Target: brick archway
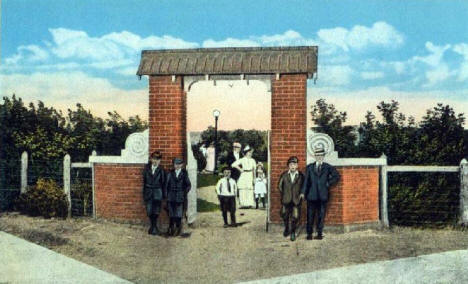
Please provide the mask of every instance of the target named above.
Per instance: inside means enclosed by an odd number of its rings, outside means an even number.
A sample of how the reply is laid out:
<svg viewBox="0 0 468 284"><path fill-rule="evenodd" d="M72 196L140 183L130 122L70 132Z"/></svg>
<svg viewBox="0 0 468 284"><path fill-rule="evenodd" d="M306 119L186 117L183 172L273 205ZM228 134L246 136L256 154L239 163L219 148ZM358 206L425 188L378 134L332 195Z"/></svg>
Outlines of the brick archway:
<svg viewBox="0 0 468 284"><path fill-rule="evenodd" d="M149 75L149 151L162 150L164 157L162 163L164 167L169 168L173 157L180 156L186 158L186 140L187 90L194 80L208 80L241 78L247 80L260 78L271 81L271 183L270 214L272 222L279 222L280 195L275 186L280 174L284 169L289 156L296 155L300 160L299 167L304 169L306 165L306 146L307 108L306 99L307 79L312 77L317 71L317 62L318 50L316 46L299 47L249 48L227 48L142 51L142 56L137 75Z"/></svg>

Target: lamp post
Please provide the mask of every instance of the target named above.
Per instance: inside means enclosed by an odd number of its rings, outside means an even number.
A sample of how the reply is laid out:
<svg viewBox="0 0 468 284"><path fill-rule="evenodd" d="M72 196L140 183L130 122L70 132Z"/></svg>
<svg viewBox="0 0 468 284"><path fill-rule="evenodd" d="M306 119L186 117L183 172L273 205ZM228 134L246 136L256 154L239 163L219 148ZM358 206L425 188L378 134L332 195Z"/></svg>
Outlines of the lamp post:
<svg viewBox="0 0 468 284"><path fill-rule="evenodd" d="M216 174L217 170L217 160L218 152L217 133L218 119L220 115L220 111L216 109L213 111L213 115L215 119L215 158L214 169L213 174Z"/></svg>

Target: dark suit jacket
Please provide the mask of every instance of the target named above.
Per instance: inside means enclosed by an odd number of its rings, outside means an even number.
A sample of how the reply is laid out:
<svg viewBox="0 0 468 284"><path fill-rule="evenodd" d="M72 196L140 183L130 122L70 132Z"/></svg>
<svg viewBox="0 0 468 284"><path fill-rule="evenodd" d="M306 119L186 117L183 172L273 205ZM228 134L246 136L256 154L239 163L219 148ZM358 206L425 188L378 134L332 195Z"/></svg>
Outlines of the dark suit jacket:
<svg viewBox="0 0 468 284"><path fill-rule="evenodd" d="M153 176L152 171L152 167L151 162L145 166L143 174L143 198L145 202L153 200L162 200L165 195L166 177L165 171L159 165L155 172Z"/></svg>
<svg viewBox="0 0 468 284"><path fill-rule="evenodd" d="M280 177L278 187L281 194L281 200L282 204L288 204L292 202L296 205L300 205L300 196L301 190L304 180L304 176L299 170L293 182L290 176L289 171L284 171Z"/></svg>
<svg viewBox="0 0 468 284"><path fill-rule="evenodd" d="M181 203L185 202L187 194L191 188L191 183L189 179L188 173L185 169L181 169L179 176L180 177L176 177L176 173L174 169L168 174L166 187L167 191L167 202L176 202Z"/></svg>
<svg viewBox="0 0 468 284"><path fill-rule="evenodd" d="M327 163L323 162L320 173L317 174L316 169L316 164L315 162L306 166L306 170L305 179L302 188L301 193L304 194L306 200L311 201L328 201L329 194L328 190L330 186L334 185L338 181L340 177L338 173L335 168Z"/></svg>
<svg viewBox="0 0 468 284"><path fill-rule="evenodd" d="M233 153L233 151L229 152L229 153L227 157L227 164L230 168L232 166L232 162L233 164L236 160L235 157ZM240 172L238 169L234 168L232 168L231 171L231 176L236 182L240 176ZM240 152L239 155L239 159L243 157L243 156Z"/></svg>

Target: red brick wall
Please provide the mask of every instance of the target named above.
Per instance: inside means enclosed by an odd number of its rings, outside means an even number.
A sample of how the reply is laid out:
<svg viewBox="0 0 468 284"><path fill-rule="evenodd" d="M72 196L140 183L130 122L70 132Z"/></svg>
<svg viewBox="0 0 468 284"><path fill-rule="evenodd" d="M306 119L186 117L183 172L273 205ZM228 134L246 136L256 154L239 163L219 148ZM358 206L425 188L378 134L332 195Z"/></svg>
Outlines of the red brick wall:
<svg viewBox="0 0 468 284"><path fill-rule="evenodd" d="M338 185L335 192L336 204L339 205L339 201L342 201L343 213L341 223L344 224L374 222L379 220L379 167L359 166L353 166L351 167L343 167L340 172L342 180ZM335 204L330 204L330 209L333 205Z"/></svg>
<svg viewBox="0 0 468 284"><path fill-rule="evenodd" d="M171 162L174 157L180 157L185 159L186 155L186 95L183 88L183 81L182 76L177 76L175 82L172 82L171 76L149 76L149 150L151 154L154 150L159 150L163 153L162 166L166 169L171 168Z"/></svg>
<svg viewBox="0 0 468 284"><path fill-rule="evenodd" d="M94 168L94 185L95 199L96 217L108 219L127 221L139 221L148 222L142 196L142 186L143 182L142 173L145 166L141 164L96 164ZM166 213L162 209L161 222L167 221Z"/></svg>
<svg viewBox="0 0 468 284"><path fill-rule="evenodd" d="M134 164L96 164L94 168L94 183L96 216L99 217L111 219L134 220L142 220L146 219L146 215L142 198L142 173L144 165Z"/></svg>
<svg viewBox="0 0 468 284"><path fill-rule="evenodd" d="M277 187L279 177L282 172L287 169L287 161L290 156L294 155L298 157L299 161L299 168L303 170L305 168L306 156L306 86L307 78L306 74L296 74L292 75L281 75L279 80L272 78L271 118L271 198L270 196L271 204L270 214L272 222L281 222L279 213L281 205L280 198L280 194Z"/></svg>

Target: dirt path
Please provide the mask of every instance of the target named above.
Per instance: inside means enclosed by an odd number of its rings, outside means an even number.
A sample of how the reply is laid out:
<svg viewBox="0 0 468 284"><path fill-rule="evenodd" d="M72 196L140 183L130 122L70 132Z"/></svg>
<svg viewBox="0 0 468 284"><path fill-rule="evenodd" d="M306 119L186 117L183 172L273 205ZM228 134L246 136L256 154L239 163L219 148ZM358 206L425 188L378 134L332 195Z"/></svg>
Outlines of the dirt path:
<svg viewBox="0 0 468 284"><path fill-rule="evenodd" d="M229 283L234 281L264 278L311 271L353 264L459 249L466 249L468 245L468 232L453 230L421 230L405 228L395 228L390 231L368 231L343 234L328 234L323 241L306 241L303 232L294 243L282 237L280 232L266 233L264 229L265 212L260 210L242 210L244 216L238 216L239 222L249 222L239 228L223 228L220 212L199 213L199 225L195 228L187 228L192 235L188 238L166 238L147 235L145 226L124 224L90 219L48 220L17 215L3 215L0 219L0 229L32 241L79 260L137 283L166 282L175 283Z"/></svg>

